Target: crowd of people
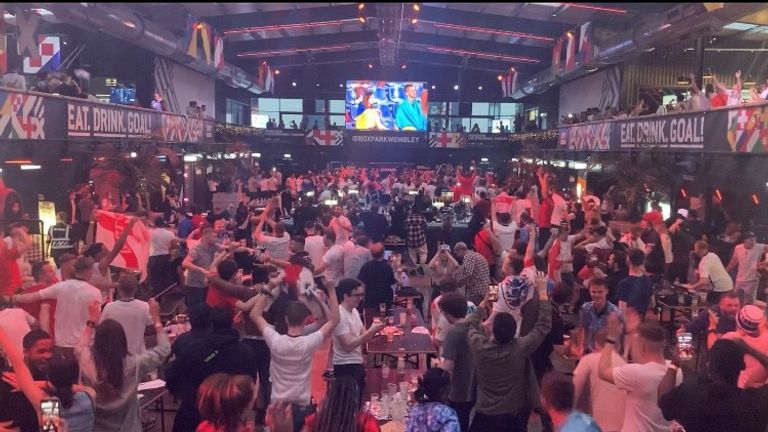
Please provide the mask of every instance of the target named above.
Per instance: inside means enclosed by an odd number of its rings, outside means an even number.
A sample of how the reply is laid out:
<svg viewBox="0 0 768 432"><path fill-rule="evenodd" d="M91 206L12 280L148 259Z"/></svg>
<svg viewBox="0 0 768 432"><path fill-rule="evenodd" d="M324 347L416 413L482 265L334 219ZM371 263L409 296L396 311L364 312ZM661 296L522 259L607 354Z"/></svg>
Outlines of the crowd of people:
<svg viewBox="0 0 768 432"><path fill-rule="evenodd" d="M423 300L436 353L433 366L420 379L407 425L407 431L527 430L530 418L538 418L546 431L668 431L675 421L689 431L706 430L763 431L768 423L767 325L764 311L755 305L767 247L732 221L716 200L709 208L697 198L665 220L658 202L645 214L620 213L618 199L609 192L601 199L589 190L578 197L567 191L553 168L520 165L503 174L443 165L434 170L379 170L352 167L284 176L280 171L246 167L228 175L214 171L209 178L210 192L237 192L237 205L183 208L181 204L100 210L87 187L72 191L49 234L53 262L23 262L32 241L23 226L9 225L0 256L0 345L8 361L0 418L24 430L36 430L41 400L54 395L62 401L62 417L72 431L138 431L143 427L137 400L137 385L159 367L179 405L173 431L240 431L269 424L272 431L371 431L380 426L362 407L366 380L364 346L384 328L377 321L366 327L359 312L393 304L401 289ZM172 286L183 296L190 330L169 340L156 300L138 301L143 291L135 274L110 268L136 223L151 227L147 290L156 296ZM674 287L702 299L700 312L676 331L699 340L695 365L688 357L669 354L670 332L657 324L657 293ZM92 219L104 210L130 210L131 220L111 249L92 240ZM580 359L571 378L554 371L552 352L569 344ZM323 361L330 387L320 404L312 398L310 371L316 361ZM410 274L391 262L385 244L401 244L413 265ZM331 339L327 360L315 355ZM429 282L422 288L410 282L422 274ZM615 217L630 220L624 230L617 229ZM682 385L681 365L692 373ZM440 219L440 228L430 228L427 220ZM453 222L464 214L467 228ZM145 344L145 334L155 338L151 347ZM711 381L696 382L694 373Z"/></svg>
<svg viewBox="0 0 768 432"><path fill-rule="evenodd" d="M593 107L579 113L564 114L560 119L560 124L573 124L597 121L619 119L650 115L664 115L675 112L696 111L704 111L714 108L732 106L738 106L743 103L758 103L768 101L768 80L760 84L752 84L748 99L743 99L742 94L743 83L741 77L741 71L736 71L734 75L734 84L729 87L719 81L716 75L711 74L712 83L708 83L701 89L697 84L696 77L691 73L688 78L689 84L687 91L683 93L676 93L676 99L665 104L657 99L641 97L639 102L632 109L622 110L615 107L607 107L603 110Z"/></svg>

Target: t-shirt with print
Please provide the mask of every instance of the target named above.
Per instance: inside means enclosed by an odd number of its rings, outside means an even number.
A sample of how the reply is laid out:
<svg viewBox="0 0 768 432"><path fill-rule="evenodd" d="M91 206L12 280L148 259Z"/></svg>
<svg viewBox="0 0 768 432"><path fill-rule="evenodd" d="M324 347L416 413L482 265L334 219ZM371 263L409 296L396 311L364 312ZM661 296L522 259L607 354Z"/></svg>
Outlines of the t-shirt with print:
<svg viewBox="0 0 768 432"><path fill-rule="evenodd" d="M535 267L526 267L520 275L507 277L499 286L498 301L493 303L493 311L497 313L505 312L511 314L517 323L522 323L522 306L533 298L535 290L534 284L535 278ZM519 337L522 325L517 325L515 337ZM533 269L533 277L531 277L531 269Z"/></svg>
<svg viewBox="0 0 768 432"><path fill-rule="evenodd" d="M344 307L339 307L340 321L333 333L333 365L356 364L363 364L362 345L358 346L349 352L342 350L340 339L342 335L350 334L354 337L361 335L365 329L357 309L353 308L351 312L346 310Z"/></svg>
<svg viewBox="0 0 768 432"><path fill-rule="evenodd" d="M306 336L294 337L279 334L270 327L264 329L263 337L270 350L272 360L270 364L271 400L279 400L308 406L311 396L311 389L309 377L312 367L312 362L315 352L323 345L324 337L321 332L316 332Z"/></svg>
<svg viewBox="0 0 768 432"><path fill-rule="evenodd" d="M453 402L469 402L474 400L475 392L474 360L473 355L468 343L467 332L469 327L469 323L460 323L451 327L446 334L441 356L446 360L450 360L454 362L454 368L451 378L451 391L448 399Z"/></svg>
<svg viewBox="0 0 768 432"><path fill-rule="evenodd" d="M622 432L669 432L671 424L662 414L657 404L659 383L665 375L670 361L663 364L651 362L644 364L628 364L611 369L616 387L627 392L625 418ZM677 386L682 382L682 371L677 372Z"/></svg>

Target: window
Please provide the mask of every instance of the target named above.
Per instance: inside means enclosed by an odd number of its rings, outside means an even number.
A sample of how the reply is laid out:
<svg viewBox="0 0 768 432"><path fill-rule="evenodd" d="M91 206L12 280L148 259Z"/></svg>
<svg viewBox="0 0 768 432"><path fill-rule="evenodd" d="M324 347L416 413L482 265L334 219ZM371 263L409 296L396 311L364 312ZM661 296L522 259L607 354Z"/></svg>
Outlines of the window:
<svg viewBox="0 0 768 432"><path fill-rule="evenodd" d="M457 102L449 102L449 113L447 113L451 116L459 116L460 114L459 103Z"/></svg>
<svg viewBox="0 0 768 432"><path fill-rule="evenodd" d="M329 113L334 114L341 114L345 113L345 101L343 100L330 100L329 103ZM343 123L343 121L339 124Z"/></svg>
<svg viewBox="0 0 768 432"><path fill-rule="evenodd" d="M259 112L265 111L274 112L280 112L280 100L273 98L252 98L252 106L254 107L254 111Z"/></svg>
<svg viewBox="0 0 768 432"><path fill-rule="evenodd" d="M297 127L300 125L302 119L302 115L300 114L289 114L283 113L282 115L282 119L285 125L286 130L287 129L291 129L292 128L291 123L292 121L296 123Z"/></svg>
<svg viewBox="0 0 768 432"><path fill-rule="evenodd" d="M343 115L330 115L329 118L330 123L333 128L334 123L337 127L339 127L343 128L345 125L345 116Z"/></svg>
<svg viewBox="0 0 768 432"><path fill-rule="evenodd" d="M489 114L489 103L475 102L473 103L472 104L472 115L475 116L488 116Z"/></svg>
<svg viewBox="0 0 768 432"><path fill-rule="evenodd" d="M448 106L446 102L428 102L429 112L428 116L447 116L448 114L447 110Z"/></svg>
<svg viewBox="0 0 768 432"><path fill-rule="evenodd" d="M315 101L315 113L318 114L322 114L326 113L326 100L319 100L319 99Z"/></svg>
<svg viewBox="0 0 768 432"><path fill-rule="evenodd" d="M226 112L225 121L228 123L243 125L249 125L248 110L248 105L239 102L231 99L226 98Z"/></svg>
<svg viewBox="0 0 768 432"><path fill-rule="evenodd" d="M521 104L513 103L500 103L500 116L505 117L513 117L517 115L517 113L521 111Z"/></svg>
<svg viewBox="0 0 768 432"><path fill-rule="evenodd" d="M302 99L280 99L280 112L286 112L303 113L303 103Z"/></svg>
<svg viewBox="0 0 768 432"><path fill-rule="evenodd" d="M476 124L478 125L480 133L485 133L489 131L489 119L486 117L472 117L471 120L471 126L469 130Z"/></svg>

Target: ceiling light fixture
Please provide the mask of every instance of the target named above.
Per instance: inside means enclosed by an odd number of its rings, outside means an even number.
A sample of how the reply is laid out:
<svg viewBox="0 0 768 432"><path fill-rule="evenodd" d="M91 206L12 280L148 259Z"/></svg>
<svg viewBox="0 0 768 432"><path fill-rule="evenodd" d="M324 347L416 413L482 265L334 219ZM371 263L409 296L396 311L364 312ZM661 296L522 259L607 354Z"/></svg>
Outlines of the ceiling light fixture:
<svg viewBox="0 0 768 432"><path fill-rule="evenodd" d="M421 11L420 10L420 5L418 3L414 3L413 6L413 10L417 12Z"/></svg>
<svg viewBox="0 0 768 432"><path fill-rule="evenodd" d="M352 46L348 44L344 44L342 45L334 45L317 47L307 48L288 49L269 51L252 52L238 53L236 57L261 57L275 55L295 53L308 52L320 51L329 50L336 50L347 49Z"/></svg>
<svg viewBox="0 0 768 432"><path fill-rule="evenodd" d="M401 69L406 69L407 67L407 65L403 64L402 66L401 64Z"/></svg>
<svg viewBox="0 0 768 432"><path fill-rule="evenodd" d="M24 164L20 166L21 171L22 170L37 170L41 169L41 165L31 164Z"/></svg>
<svg viewBox="0 0 768 432"><path fill-rule="evenodd" d="M294 87L298 86L297 85L297 84L295 81L290 84Z"/></svg>
<svg viewBox="0 0 768 432"><path fill-rule="evenodd" d="M365 4L364 3L360 3L358 6L358 10L363 10L365 8Z"/></svg>
<svg viewBox="0 0 768 432"><path fill-rule="evenodd" d="M287 24L250 27L226 30L221 33L225 36L240 34L256 33L270 31L275 31L299 29L330 26L339 26L346 22L352 22L357 20L353 18L348 19L327 21L322 21L302 23Z"/></svg>
<svg viewBox="0 0 768 432"><path fill-rule="evenodd" d="M479 90L483 90L483 87L482 86L478 86L477 90L478 89Z"/></svg>
<svg viewBox="0 0 768 432"><path fill-rule="evenodd" d="M435 84L434 86L433 84L431 87L432 90L435 90L436 88Z"/></svg>
<svg viewBox="0 0 768 432"><path fill-rule="evenodd" d="M370 63L367 65L369 69L373 69L374 66L372 66L374 65Z"/></svg>
<svg viewBox="0 0 768 432"><path fill-rule="evenodd" d="M454 90L459 90L459 85L457 84L453 86Z"/></svg>
<svg viewBox="0 0 768 432"><path fill-rule="evenodd" d="M362 24L366 24L367 22L366 17L362 16L361 17L360 15L359 20Z"/></svg>
<svg viewBox="0 0 768 432"><path fill-rule="evenodd" d="M275 69L274 72L275 75L279 75L280 74L280 70L279 69Z"/></svg>
<svg viewBox="0 0 768 432"><path fill-rule="evenodd" d="M410 22L412 25L416 25L418 22L418 18L414 18L416 17L412 18Z"/></svg>

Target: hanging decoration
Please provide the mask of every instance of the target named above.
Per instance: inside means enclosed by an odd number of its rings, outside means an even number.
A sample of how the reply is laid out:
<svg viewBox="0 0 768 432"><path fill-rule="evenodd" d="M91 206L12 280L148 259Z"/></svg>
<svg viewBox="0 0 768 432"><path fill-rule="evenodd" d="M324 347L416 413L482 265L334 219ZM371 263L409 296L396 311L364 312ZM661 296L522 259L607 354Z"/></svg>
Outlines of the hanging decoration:
<svg viewBox="0 0 768 432"><path fill-rule="evenodd" d="M17 9L15 15L17 26L19 30L18 41L18 52L21 57L36 58L40 56L37 41L36 32L40 20L40 16L29 10L25 10Z"/></svg>

